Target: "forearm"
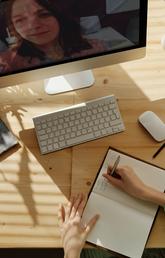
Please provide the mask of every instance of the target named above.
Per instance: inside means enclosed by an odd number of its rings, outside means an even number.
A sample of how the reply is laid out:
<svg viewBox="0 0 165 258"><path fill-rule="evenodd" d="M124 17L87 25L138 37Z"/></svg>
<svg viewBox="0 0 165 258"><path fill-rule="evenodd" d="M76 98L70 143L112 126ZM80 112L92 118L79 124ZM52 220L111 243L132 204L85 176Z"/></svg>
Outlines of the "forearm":
<svg viewBox="0 0 165 258"><path fill-rule="evenodd" d="M161 206L164 206L165 208L165 193L160 192L150 187L147 187L144 195L144 199L151 202L155 203Z"/></svg>

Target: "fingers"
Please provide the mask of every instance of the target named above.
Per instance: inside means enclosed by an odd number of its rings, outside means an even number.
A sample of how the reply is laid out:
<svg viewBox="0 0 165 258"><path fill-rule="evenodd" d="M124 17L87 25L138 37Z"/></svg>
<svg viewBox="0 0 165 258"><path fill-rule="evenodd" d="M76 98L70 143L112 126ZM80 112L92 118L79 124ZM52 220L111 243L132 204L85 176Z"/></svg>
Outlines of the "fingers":
<svg viewBox="0 0 165 258"><path fill-rule="evenodd" d="M115 172L119 174L119 172L120 174L122 170L123 172L124 167L117 167L115 170ZM113 166L109 165L108 164L107 173L107 174L111 174L111 172L113 168Z"/></svg>
<svg viewBox="0 0 165 258"><path fill-rule="evenodd" d="M69 202L68 202L66 207L64 211L64 207L63 210L63 215L65 212L65 217L64 219L65 221L69 219L70 218L74 218L75 215L79 215L81 217L86 201L84 198L83 194L79 194L75 197L71 197Z"/></svg>
<svg viewBox="0 0 165 258"><path fill-rule="evenodd" d="M74 203L73 203L70 215L70 218L72 218L77 214L78 214L79 207L81 210L82 208L83 203L82 205L83 198L83 195L82 194L78 194L76 198ZM81 209L80 207L81 205Z"/></svg>
<svg viewBox="0 0 165 258"><path fill-rule="evenodd" d="M126 176L124 175L128 173L128 168L125 166L121 167L118 167L116 170L117 175L118 174L122 177Z"/></svg>
<svg viewBox="0 0 165 258"><path fill-rule="evenodd" d="M85 237L89 236L88 235L91 231L99 218L99 215L98 214L94 216L88 223L85 229Z"/></svg>
<svg viewBox="0 0 165 258"><path fill-rule="evenodd" d="M107 174L103 174L103 178L104 177L113 185L119 188L123 187L122 186L122 181L111 176Z"/></svg>
<svg viewBox="0 0 165 258"><path fill-rule="evenodd" d="M108 165L107 172L107 174L110 174L112 170L112 167L114 166Z"/></svg>
<svg viewBox="0 0 165 258"><path fill-rule="evenodd" d="M65 220L69 220L68 219L70 216L72 209L73 203L74 205L75 197L71 197L66 207L65 212Z"/></svg>
<svg viewBox="0 0 165 258"><path fill-rule="evenodd" d="M62 225L64 223L65 219L65 210L63 206L64 205L60 205L59 212L58 211L58 216L59 224Z"/></svg>
<svg viewBox="0 0 165 258"><path fill-rule="evenodd" d="M86 203L86 199L87 200L84 196L85 195L82 195L82 199L77 210L77 213L75 213L81 217Z"/></svg>
<svg viewBox="0 0 165 258"><path fill-rule="evenodd" d="M129 175L127 174L132 174L133 172L133 170L128 166L120 166L122 167L117 167L114 173L113 172L113 177L116 177L118 179L123 179ZM112 168L113 167L109 165L107 171L106 175L107 173L107 175L111 175Z"/></svg>

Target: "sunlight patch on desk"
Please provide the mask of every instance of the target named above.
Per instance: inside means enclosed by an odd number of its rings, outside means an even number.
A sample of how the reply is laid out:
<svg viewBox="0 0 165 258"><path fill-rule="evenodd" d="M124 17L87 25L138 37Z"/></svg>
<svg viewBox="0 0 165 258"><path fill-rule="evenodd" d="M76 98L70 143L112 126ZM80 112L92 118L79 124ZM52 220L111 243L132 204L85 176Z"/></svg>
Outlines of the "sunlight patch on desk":
<svg viewBox="0 0 165 258"><path fill-rule="evenodd" d="M37 236L37 242L41 240L42 240L42 242L44 237L46 241L47 236L50 239L52 239L58 236L56 227L49 228L46 230L45 231L45 227L40 226L36 227L33 229L31 227L27 227L23 226L24 227L18 227L17 225L13 225L9 227L7 226L6 225L1 233L0 238L1 239L0 242L3 243L3 239L6 235L7 236L13 240L15 235L17 234L17 239L14 241L18 243L21 240L25 238L26 239L29 241L35 241ZM18 241L19 236L21 239L21 237L23 238ZM16 232L18 233L15 233Z"/></svg>
<svg viewBox="0 0 165 258"><path fill-rule="evenodd" d="M34 183L37 185L44 185L50 187L48 186L53 185L55 187L57 186L53 184L51 178L44 173L42 172L37 171L38 173L39 174L35 174L35 172L30 172L29 178L29 182ZM11 169L4 173L3 174L1 173L0 179L0 183L3 182L8 182L12 184L13 184L19 181L19 170L15 171L12 170L12 163L11 165ZM5 189L6 191L8 188L9 187L10 189L10 186L7 186ZM0 189L0 193L1 192L3 185L2 185ZM27 173L29 173L28 171ZM57 188L56 189L57 191Z"/></svg>
<svg viewBox="0 0 165 258"><path fill-rule="evenodd" d="M6 213L15 214L27 214L28 212L27 208L26 207L23 203L17 204L14 203L13 205L12 202L8 204L6 204L0 205L0 214Z"/></svg>
<svg viewBox="0 0 165 258"><path fill-rule="evenodd" d="M6 93L11 94L15 94L13 93L18 94L18 93L21 94L19 93L23 94L23 96L27 95L26 96L30 94L34 96L37 96L38 94L32 90L33 89L27 87L23 87L23 83L21 86L17 84L18 85L12 86L10 88L10 86L5 89Z"/></svg>
<svg viewBox="0 0 165 258"><path fill-rule="evenodd" d="M5 225L10 226L16 226L20 227L31 226L33 225L33 220L25 214L12 214L5 212L7 213L3 213L0 217L2 222L3 221L5 221L1 224ZM56 219L56 215L54 212L51 214L46 214L38 215L38 224L43 227L51 227L58 226L58 222L57 224L55 217ZM46 207L45 208L46 210Z"/></svg>
<svg viewBox="0 0 165 258"><path fill-rule="evenodd" d="M152 63L148 63L148 59L143 59L143 61L137 61L137 64L132 62L126 63L120 65L125 72L132 81L135 82L136 87L140 90L143 95L150 101L155 101L163 99L165 99L165 72L164 74L165 61L161 61L163 62L159 66L155 65L155 70L154 67L154 61L151 60ZM146 63L146 67L144 70L144 63ZM140 67L139 62L143 62L142 63ZM165 57L163 57L164 59L165 60ZM143 68L138 68L141 67Z"/></svg>

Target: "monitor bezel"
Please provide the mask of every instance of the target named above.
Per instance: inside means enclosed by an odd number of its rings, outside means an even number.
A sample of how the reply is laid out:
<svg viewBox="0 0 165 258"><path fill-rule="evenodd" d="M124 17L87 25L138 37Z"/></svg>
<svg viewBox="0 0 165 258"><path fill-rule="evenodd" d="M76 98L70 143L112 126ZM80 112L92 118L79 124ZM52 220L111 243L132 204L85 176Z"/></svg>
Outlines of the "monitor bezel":
<svg viewBox="0 0 165 258"><path fill-rule="evenodd" d="M140 0L140 12L139 41L139 45L124 48L119 50L119 49L111 51L107 51L102 53L92 54L94 55L88 56L78 57L71 60L65 60L55 64L45 65L31 69L25 69L21 71L13 71L12 73L0 74L0 88L14 85L32 81L41 80L55 76L63 75L65 74L78 72L90 69L98 68L101 66L105 66L125 62L144 57L146 53L146 46L147 24L147 18L148 0Z"/></svg>

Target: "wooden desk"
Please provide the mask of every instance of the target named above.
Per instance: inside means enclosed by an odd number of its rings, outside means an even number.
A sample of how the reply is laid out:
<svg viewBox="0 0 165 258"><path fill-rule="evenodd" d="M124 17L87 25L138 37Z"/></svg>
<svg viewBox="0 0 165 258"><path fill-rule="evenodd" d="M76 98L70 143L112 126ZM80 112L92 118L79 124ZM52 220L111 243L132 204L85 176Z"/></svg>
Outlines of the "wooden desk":
<svg viewBox="0 0 165 258"><path fill-rule="evenodd" d="M47 96L43 90L43 82L39 82L17 86L0 90L0 116L8 125L16 136L18 137L20 146L11 150L0 158L0 247L57 247L61 246L58 228L57 215L58 204L67 200L71 194L81 191L88 192L90 188L101 162L109 145L163 167L165 168L165 153L163 150L156 159L152 161L152 155L156 151L160 144L154 141L137 122L138 116L146 110L152 110L158 114L161 119L165 121L165 51L161 48L160 41L161 37L165 32L165 3L160 0L149 0L148 40L147 55L145 59L94 70L96 82L93 87L75 92L56 96ZM34 116L76 103L81 102L114 93L119 100L119 105L126 127L126 132L84 144L55 153L41 156L38 147L33 127L32 118ZM160 209L147 244L148 247L165 247L165 217L162 209Z"/></svg>

